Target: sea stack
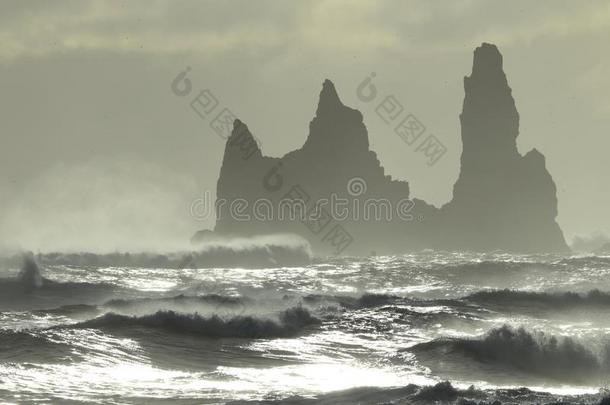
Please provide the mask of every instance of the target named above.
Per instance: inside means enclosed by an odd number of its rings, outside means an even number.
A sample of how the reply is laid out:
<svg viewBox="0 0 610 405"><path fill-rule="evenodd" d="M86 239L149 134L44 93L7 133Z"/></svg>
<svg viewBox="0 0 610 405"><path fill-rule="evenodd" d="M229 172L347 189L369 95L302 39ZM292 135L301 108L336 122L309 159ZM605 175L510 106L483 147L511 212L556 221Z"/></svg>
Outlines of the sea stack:
<svg viewBox="0 0 610 405"><path fill-rule="evenodd" d="M454 188L453 200L440 209L410 196L409 182L396 180L386 174L374 151L370 150L367 130L360 112L343 104L333 83L326 79L322 85L316 115L310 123L309 134L302 147L279 158L264 156L258 143L244 123L236 119L232 135L228 138L217 187L217 220L214 233L224 236L246 236L275 233L295 233L308 240L317 255L340 254L366 255L373 250L380 254L401 253L425 249L523 252L559 252L568 250L561 230L555 220L557 213L556 187L545 166L545 157L535 149L521 156L515 143L519 132L519 116L502 65L502 56L494 45L484 44L475 50L472 74L464 79L465 95L461 120L462 152L460 174ZM292 206L287 213L281 201L295 198L303 200L305 211L315 216L317 220L305 220ZM316 213L316 203L334 198L343 201L341 215L327 203ZM376 216L367 208L367 201L376 201ZM397 216L397 210L407 207L409 219ZM388 220L386 201L392 213ZM235 207L240 208L239 218L235 216Z"/></svg>
<svg viewBox="0 0 610 405"><path fill-rule="evenodd" d="M545 157L535 148L523 156L517 150L516 138L519 134L519 115L503 67L503 58L495 45L484 43L474 51L472 74L464 78L465 99L460 117L461 127L462 150L460 176L455 184L452 201L443 207L442 223L448 227L440 244L445 248L460 250L464 249L482 251L499 250L521 252L546 252L569 251L562 232L555 220L557 213L556 185L545 166Z"/></svg>

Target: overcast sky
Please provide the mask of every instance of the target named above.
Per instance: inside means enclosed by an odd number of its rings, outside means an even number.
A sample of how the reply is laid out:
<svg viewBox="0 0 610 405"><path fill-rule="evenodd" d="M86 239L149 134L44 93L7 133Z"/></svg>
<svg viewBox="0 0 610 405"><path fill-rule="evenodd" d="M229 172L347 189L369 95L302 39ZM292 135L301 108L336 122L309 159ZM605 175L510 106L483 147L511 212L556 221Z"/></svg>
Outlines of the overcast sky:
<svg viewBox="0 0 610 405"><path fill-rule="evenodd" d="M40 249L128 250L177 248L197 228L213 226L213 218L199 222L189 215L190 200L214 191L225 144L189 106L189 98L175 96L169 84L188 65L194 91L209 89L221 104L244 121L261 142L264 154L278 157L304 143L324 78L332 79L344 104L362 110L372 146L389 175L411 182L412 195L439 206L451 199L452 186L458 174L461 148L459 120L463 97L463 76L470 74L473 50L483 42L496 43L504 57L504 66L520 115L519 149L523 153L535 147L543 153L558 190L560 224L567 238L596 231L610 233L610 190L608 186L610 134L610 3L606 1L301 1L95 1L2 1L0 7L0 246ZM356 86L373 71L380 95L392 94L447 146L448 153L431 168L375 114L374 106L357 99Z"/></svg>

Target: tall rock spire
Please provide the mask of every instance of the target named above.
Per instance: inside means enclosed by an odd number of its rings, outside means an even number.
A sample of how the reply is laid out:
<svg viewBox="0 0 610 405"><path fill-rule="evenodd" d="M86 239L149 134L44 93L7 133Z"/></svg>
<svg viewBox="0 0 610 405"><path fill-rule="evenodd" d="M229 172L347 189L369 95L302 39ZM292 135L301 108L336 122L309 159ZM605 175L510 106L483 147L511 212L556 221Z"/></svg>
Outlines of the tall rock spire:
<svg viewBox="0 0 610 405"><path fill-rule="evenodd" d="M465 95L462 114L460 116L463 147L462 164L462 169L466 170L483 165L494 165L498 159L503 160L514 158L518 155L516 141L519 131L519 117L512 94L502 67L502 56L495 45L484 43L474 51L472 74L464 78L464 85Z"/></svg>
<svg viewBox="0 0 610 405"><path fill-rule="evenodd" d="M530 251L560 251L568 250L563 235L555 220L557 213L556 187L545 166L544 156L536 150L522 156L518 153L516 142L519 131L519 117L512 94L502 67L502 56L495 45L484 43L474 51L472 74L464 78L465 95L462 112L460 116L463 147L459 177L454 187L454 199L443 208L448 226L447 238L452 239L455 248L461 249L476 246L482 250L500 249L525 252Z"/></svg>

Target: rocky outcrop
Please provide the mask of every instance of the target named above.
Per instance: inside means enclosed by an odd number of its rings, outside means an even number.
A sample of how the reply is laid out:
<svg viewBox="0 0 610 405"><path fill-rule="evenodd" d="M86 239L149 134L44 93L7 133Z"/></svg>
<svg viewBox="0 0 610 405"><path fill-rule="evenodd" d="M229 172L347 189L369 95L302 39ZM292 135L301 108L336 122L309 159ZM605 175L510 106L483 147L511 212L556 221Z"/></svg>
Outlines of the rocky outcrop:
<svg viewBox="0 0 610 405"><path fill-rule="evenodd" d="M440 245L447 249L494 250L503 250L525 252L567 251L568 247L556 221L557 211L556 188L552 178L546 169L544 156L535 148L523 156L517 150L516 139L519 133L519 117L512 94L502 67L502 56L495 45L484 44L475 50L472 74L464 79L465 99L460 117L463 148L460 175L454 187L453 200L442 208L442 222L446 229Z"/></svg>
<svg viewBox="0 0 610 405"><path fill-rule="evenodd" d="M245 124L237 119L227 143L217 187L217 219L215 233L225 236L245 236L283 232L297 233L309 241L316 254L340 254L397 253L428 248L454 250L490 251L496 249L521 252L568 250L556 221L557 205L554 182L546 169L543 155L534 150L521 157L516 146L519 124L519 117L502 68L502 57L494 45L484 44L475 51L472 75L465 78L464 110L461 116L463 149L460 176L455 185L453 200L440 209L410 197L408 182L394 180L386 174L375 153L369 149L368 134L360 112L343 105L332 82L326 80L323 85L315 117L310 124L309 136L302 147L279 158L265 156Z"/></svg>
<svg viewBox="0 0 610 405"><path fill-rule="evenodd" d="M315 117L310 124L310 133L302 148L287 154L280 159L263 156L246 125L236 119L232 134L227 141L224 158L217 187L217 220L215 231L223 235L238 236L286 232L296 233L309 241L315 253L322 254L388 252L414 248L420 249L430 245L420 237L412 237L413 232L404 231L406 226L423 227L410 218L416 216L434 218L439 210L422 202L415 203L409 199L409 185L405 182L393 180L386 175L374 152L369 150L368 135L360 112L343 105L332 82L326 80L323 85ZM398 220L395 212L388 211L401 206L408 220ZM243 217L236 219L236 206L241 204ZM365 205L368 199L380 201Z"/></svg>

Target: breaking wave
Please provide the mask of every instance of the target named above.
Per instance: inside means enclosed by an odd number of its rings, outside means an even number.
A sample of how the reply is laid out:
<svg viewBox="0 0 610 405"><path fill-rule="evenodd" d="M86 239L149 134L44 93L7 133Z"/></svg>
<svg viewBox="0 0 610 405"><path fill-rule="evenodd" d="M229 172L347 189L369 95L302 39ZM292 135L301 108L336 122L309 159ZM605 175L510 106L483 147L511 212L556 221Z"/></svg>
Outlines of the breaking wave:
<svg viewBox="0 0 610 405"><path fill-rule="evenodd" d="M430 360L439 361L450 361L447 356L459 355L481 364L491 365L498 370L511 370L525 374L563 382L582 383L589 383L593 380L600 381L607 376L610 369L610 352L607 346L602 348L598 353L575 340L567 337L557 337L540 332L529 332L522 328L515 329L505 325L501 327L493 329L481 338L465 339L440 339L416 345L407 350L412 352L425 363Z"/></svg>
<svg viewBox="0 0 610 405"><path fill-rule="evenodd" d="M492 389L485 390L476 388L472 386L466 389L455 388L448 380L433 385L423 386L412 384L397 388L361 387L321 394L316 396L316 399L296 395L285 399L266 399L262 401L254 400L241 400L228 402L229 405L276 405L284 404L301 405L324 404L423 404L498 405L508 405L521 404L534 405L545 404L549 405L556 404L607 405L610 401L610 397L604 398L602 393L594 394L588 394L570 398L577 400L572 402L545 392L534 391L524 387L518 388Z"/></svg>
<svg viewBox="0 0 610 405"><path fill-rule="evenodd" d="M108 311L120 312L121 314L139 312L155 312L159 310L174 310L178 311L196 307L227 308L244 309L246 304L252 303L253 300L248 297L236 296L227 296L214 294L195 296L190 296L181 294L176 296L159 298L112 299L101 304L76 304L66 305L51 309L39 310L35 312L43 314L70 315L93 313L98 313Z"/></svg>
<svg viewBox="0 0 610 405"><path fill-rule="evenodd" d="M188 268L211 268L215 267L228 268L234 267L245 268L254 268L287 267L302 266L311 263L312 254L310 245L306 240L298 236L289 234L283 235L271 235L255 236L248 238L221 238L203 244L192 250L172 251L165 253L141 252L51 252L35 254L26 253L26 260L36 261L42 266L59 266L90 267L94 268L105 267L157 268L177 269ZM0 265L9 268L18 268L23 260L23 252L12 255L0 257Z"/></svg>
<svg viewBox="0 0 610 405"><path fill-rule="evenodd" d="M310 261L310 256L308 250L297 247L276 245L267 245L265 246L253 246L241 249L223 246L216 246L210 247L203 251L179 253L160 254L156 253L111 253L101 254L82 252L84 253L49 253L37 255L38 262L46 266L61 266L92 267L96 268L103 267L161 268L172 268L176 269L187 268L237 267L250 268L285 267L307 265Z"/></svg>
<svg viewBox="0 0 610 405"><path fill-rule="evenodd" d="M102 283L76 282L67 281L67 282L54 281L43 277L38 278L35 274L27 274L23 276L20 275L16 278L0 278L0 294L5 294L13 296L20 293L26 292L30 292L38 290L42 292L51 292L69 294L73 294L91 292L96 289L109 289L120 289L112 284Z"/></svg>
<svg viewBox="0 0 610 405"><path fill-rule="evenodd" d="M89 289L96 287L106 287L110 288L113 287L109 284L98 283L96 284L84 282L60 282L48 279L43 277L41 268L32 255L26 255L22 257L23 263L16 277L10 278L0 278L0 292L4 294L13 295L17 293L34 291L35 290L51 291L53 290L67 292L77 292L70 290Z"/></svg>
<svg viewBox="0 0 610 405"><path fill-rule="evenodd" d="M56 281L43 277L41 268L32 256L26 256L23 260L23 264L20 271L15 276L0 278L0 310L4 311L17 310L41 310L51 307L94 303L104 299L106 300L124 289L116 285L108 283L97 283L66 281Z"/></svg>
<svg viewBox="0 0 610 405"><path fill-rule="evenodd" d="M30 256L26 256L22 267L18 275L17 280L21 286L27 289L32 289L41 287L43 283L43 280L40 269L34 259Z"/></svg>
<svg viewBox="0 0 610 405"><path fill-rule="evenodd" d="M562 310L597 307L610 307L610 294L599 290L592 290L585 294L581 294L572 292L556 293L548 293L521 291L506 289L500 290L480 291L466 297L464 300L482 304L505 307L524 306L530 307L534 306L557 310Z"/></svg>
<svg viewBox="0 0 610 405"><path fill-rule="evenodd" d="M73 328L124 329L134 327L141 327L157 329L168 332L190 334L212 338L248 338L252 339L296 336L304 328L322 323L319 319L311 315L308 310L301 307L295 307L281 312L276 318L266 318L250 316L236 316L228 319L224 319L216 315L205 317L198 314L184 314L172 311L159 311L151 315L137 316L120 315L112 312L91 320L72 325Z"/></svg>

